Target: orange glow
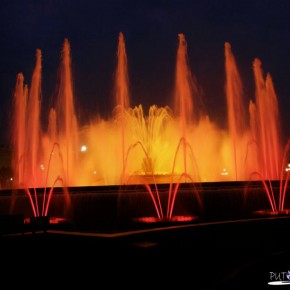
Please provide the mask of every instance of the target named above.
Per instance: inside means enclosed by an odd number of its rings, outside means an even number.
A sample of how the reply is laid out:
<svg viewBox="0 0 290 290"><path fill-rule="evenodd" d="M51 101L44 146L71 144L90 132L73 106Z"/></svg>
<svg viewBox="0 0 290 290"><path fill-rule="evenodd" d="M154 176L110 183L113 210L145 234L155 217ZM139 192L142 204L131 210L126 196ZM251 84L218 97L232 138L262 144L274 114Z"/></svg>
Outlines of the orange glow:
<svg viewBox="0 0 290 290"><path fill-rule="evenodd" d="M59 186L85 186L156 183L197 182L248 180L253 177L252 172L260 172L259 176L255 175L257 179L278 179L282 156L282 146L279 133L279 115L276 96L272 80L269 75L264 79L260 61L254 60L254 74L256 86L256 99L250 101L248 114L244 106L242 84L230 44L225 44L225 62L226 82L225 96L227 100L228 128L220 128L206 112L200 110L196 100L200 99L198 84L191 72L187 59L187 44L184 34L179 34L176 62L175 107L150 105L148 112L144 112L142 105L130 107L127 59L124 35L120 32L118 40L117 61L115 84L115 106L112 110L112 117L104 120L98 116L88 124L80 127L74 110L74 96L72 83L70 45L68 39L64 41L61 57L60 82L57 101L51 109L48 118L47 130L43 130L40 125L41 63L41 51L37 50L35 67L29 91L22 74L18 74L15 88L13 114L14 119L13 128L13 167L14 171L13 182L15 188L29 188ZM250 120L248 125L244 120Z"/></svg>

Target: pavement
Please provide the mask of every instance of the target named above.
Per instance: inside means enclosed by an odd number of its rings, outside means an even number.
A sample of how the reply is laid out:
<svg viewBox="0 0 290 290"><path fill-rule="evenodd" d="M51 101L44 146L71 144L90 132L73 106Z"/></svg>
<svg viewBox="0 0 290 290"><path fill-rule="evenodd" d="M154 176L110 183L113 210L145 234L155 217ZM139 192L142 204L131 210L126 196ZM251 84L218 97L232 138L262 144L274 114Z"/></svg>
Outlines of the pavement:
<svg viewBox="0 0 290 290"><path fill-rule="evenodd" d="M0 237L1 277L8 277L13 273L15 279L8 279L10 287L15 283L20 282L16 278L21 275L27 278L22 282L32 286L54 287L62 286L67 289L73 287L84 289L110 289L114 288L137 289L164 289L169 288L184 289L269 289L273 287L269 282L278 281L287 282L285 274L278 274L290 271L290 239L289 235L290 217L284 216L260 217L222 221L200 222L147 225L142 225L122 230L106 231L95 229L78 229L68 225L50 226L44 229L38 229L24 228L23 231L4 233Z"/></svg>

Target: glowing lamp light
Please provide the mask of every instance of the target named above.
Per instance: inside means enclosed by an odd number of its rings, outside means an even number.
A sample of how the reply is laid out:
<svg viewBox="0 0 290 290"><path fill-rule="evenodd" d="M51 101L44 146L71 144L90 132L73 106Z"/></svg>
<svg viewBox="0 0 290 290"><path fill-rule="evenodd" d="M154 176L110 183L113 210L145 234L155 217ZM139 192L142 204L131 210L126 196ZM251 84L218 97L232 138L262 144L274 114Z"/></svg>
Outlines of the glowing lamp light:
<svg viewBox="0 0 290 290"><path fill-rule="evenodd" d="M40 166L41 170L44 170L44 165L42 163Z"/></svg>
<svg viewBox="0 0 290 290"><path fill-rule="evenodd" d="M286 172L290 171L290 163L288 163L288 165L285 170Z"/></svg>
<svg viewBox="0 0 290 290"><path fill-rule="evenodd" d="M222 176L227 176L228 174L227 170L224 168L221 173Z"/></svg>
<svg viewBox="0 0 290 290"><path fill-rule="evenodd" d="M87 146L86 145L82 145L81 148L81 152L86 152L87 150Z"/></svg>

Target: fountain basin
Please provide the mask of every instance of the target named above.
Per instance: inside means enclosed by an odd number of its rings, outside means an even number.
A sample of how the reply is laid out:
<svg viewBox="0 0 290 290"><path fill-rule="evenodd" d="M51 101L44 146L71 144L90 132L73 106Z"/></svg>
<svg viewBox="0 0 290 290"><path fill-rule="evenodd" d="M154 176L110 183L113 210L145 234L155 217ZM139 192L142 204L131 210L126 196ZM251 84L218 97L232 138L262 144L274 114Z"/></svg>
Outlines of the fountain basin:
<svg viewBox="0 0 290 290"><path fill-rule="evenodd" d="M259 182L253 183L251 189L246 182L217 182L199 184L199 194L202 201L202 206L197 202L196 195L191 184L181 184L175 200L172 219L158 218L153 205L151 197L142 185L119 186L73 187L68 188L70 195L70 207L66 207L66 199L61 188L54 189L48 214L50 218L49 227L65 227L86 230L95 230L103 232L116 232L140 227L144 228L159 225L170 225L174 224L207 222L246 219L261 216L273 216L263 187ZM0 197L0 215L10 213L12 199L14 206L13 214L20 214L29 219L33 215L28 197L21 192L15 197L8 191L2 191ZM169 184L158 184L161 202L166 213L167 200ZM285 199L285 210L274 215L289 215L289 198ZM279 181L272 183L273 190L279 189ZM37 191L41 195L43 188ZM247 194L244 193L247 187Z"/></svg>

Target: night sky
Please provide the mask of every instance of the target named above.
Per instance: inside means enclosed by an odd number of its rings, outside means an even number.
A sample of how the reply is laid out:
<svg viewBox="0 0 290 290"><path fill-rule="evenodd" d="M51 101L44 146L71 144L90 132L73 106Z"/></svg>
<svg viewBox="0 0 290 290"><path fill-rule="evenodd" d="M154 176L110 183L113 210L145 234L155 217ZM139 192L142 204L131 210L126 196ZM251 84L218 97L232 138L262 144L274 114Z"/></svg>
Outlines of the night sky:
<svg viewBox="0 0 290 290"><path fill-rule="evenodd" d="M38 48L42 50L42 115L46 116L56 91L60 54L64 39L68 37L71 47L72 69L76 111L80 122L85 123L92 117L98 114L106 119L111 114L113 103L113 76L116 63L116 52L119 32L124 32L129 70L131 106L142 104L146 113L150 105L166 106L172 104L176 55L179 33L185 34L188 46L188 55L191 70L203 92L202 96L206 109L213 120L221 121L226 113L224 86L225 82L224 61L224 42L230 42L242 78L246 102L254 97L254 81L252 63L256 57L261 60L264 73L271 73L278 98L284 139L290 138L289 114L290 102L290 0L244 0L238 1L184 0L148 1L78 0L1 0L0 7L0 145L9 146L10 125L12 97L17 73L23 72L26 84L30 84L35 61L35 53Z"/></svg>

